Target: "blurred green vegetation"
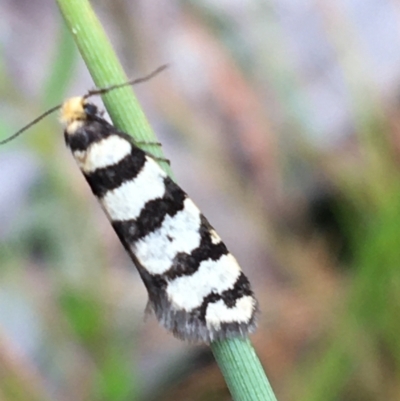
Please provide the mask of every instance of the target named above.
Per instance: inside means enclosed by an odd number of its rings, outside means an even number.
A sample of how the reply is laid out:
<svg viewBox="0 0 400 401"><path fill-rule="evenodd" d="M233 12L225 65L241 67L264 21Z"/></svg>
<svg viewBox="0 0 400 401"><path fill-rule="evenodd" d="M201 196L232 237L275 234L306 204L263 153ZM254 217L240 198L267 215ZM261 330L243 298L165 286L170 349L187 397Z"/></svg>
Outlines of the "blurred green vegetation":
<svg viewBox="0 0 400 401"><path fill-rule="evenodd" d="M398 245L400 214L400 181L396 127L400 120L399 105L382 103L377 92L361 89L352 82L348 64L340 64L342 74L346 77L355 124L351 139L340 147L320 150L307 136L313 111L293 66L279 52L266 54L259 46L248 47L246 35L238 33L229 17L194 1L179 11L190 20L184 29L195 26L205 48L209 45L225 62L222 66L232 80L213 88L212 99L225 124L211 125L214 117L176 92L160 91L158 109L172 129L187 137L200 156L207 154L212 138L225 128L238 126L235 116L223 102L227 86L240 87L244 101L257 106L267 117L273 114L262 95L249 99L261 82L272 92L286 123L273 129L262 126L259 132L273 138L274 158L268 148L259 153L276 174L273 188L262 188L265 165L254 159L242 161L248 143L255 139L235 131L237 136L223 137L215 152L223 162L229 182L226 186L265 230L265 246L288 278L275 302L278 312L268 325L262 320L256 344L280 400L372 401L400 399L400 343L397 338L399 332L400 260ZM127 277L112 262L123 265L108 242L96 204L85 192L83 180L64 151L61 129L54 118L47 118L1 152L18 149L22 144L41 159L41 177L29 191L28 201L14 219L11 232L0 244L0 311L15 311L13 303L22 302L24 313L35 321L30 334L35 342L28 351L19 349L17 336L0 326L0 398L7 401L60 399L127 400L139 398L143 384L137 377L137 333L130 309L121 313L121 296L116 289ZM54 55L41 90L36 99L27 100L14 83L2 59L0 65L0 88L6 110L14 109L12 117L18 115L18 123L0 115L1 138L63 99L74 77L79 54L59 19L60 30L54 44ZM350 256L343 261L329 244L330 236L315 229L300 211L307 208L308 193L296 168L300 163L311 176L319 174L332 190L335 207L332 211L342 237L346 238ZM148 394L159 400L172 399L180 390L181 399L200 400L213 398L212 388L222 397L230 398L212 381L216 373L210 371L188 381L161 392L155 385ZM285 39L271 14L267 10L269 41L276 40L276 46L284 48ZM150 46L137 46L141 39L135 38L139 60ZM290 211L293 205L300 217L293 223ZM204 148L194 136L203 133ZM298 221L309 229L296 231ZM265 193L277 199L270 205ZM225 144L235 141L234 150ZM261 301L269 289L260 292ZM244 186L250 195L240 193ZM269 310L266 302L260 308Z"/></svg>
<svg viewBox="0 0 400 401"><path fill-rule="evenodd" d="M107 268L102 242L98 234L96 217L92 211L93 202L87 203L75 186L79 184L66 174L64 157L59 155L63 140L61 127L49 117L25 134L25 142L40 158L42 170L39 182L31 189L26 210L21 210L14 220L11 232L6 240L0 244L0 257L2 268L2 290L18 291L16 282L20 282L21 297L28 303L28 312L41 315L42 320L36 328L39 332L35 352L38 371L31 363L27 365L26 355L13 355L14 351L0 346L0 378L1 400L51 400L54 385L58 383L69 392L68 397L84 395L87 399L110 400L125 400L134 398L137 386L135 382L135 359L126 352L125 345L130 345L133 354L134 333L128 341L116 331L115 319L101 290L101 279L96 280L96 274ZM59 34L54 47L54 56L38 99L33 100L28 113L20 115L22 125L49 107L61 102L73 77L78 54L74 44L60 17ZM9 135L9 124L4 123L3 137ZM47 382L49 377L55 382L50 387ZM3 80L8 82L3 71Z"/></svg>

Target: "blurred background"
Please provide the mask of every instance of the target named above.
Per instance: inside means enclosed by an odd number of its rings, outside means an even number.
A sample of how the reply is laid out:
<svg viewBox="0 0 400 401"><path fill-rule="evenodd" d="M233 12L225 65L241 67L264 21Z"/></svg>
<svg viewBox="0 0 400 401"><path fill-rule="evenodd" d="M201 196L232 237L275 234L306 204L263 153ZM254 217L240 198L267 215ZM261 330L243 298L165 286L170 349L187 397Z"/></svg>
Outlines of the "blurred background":
<svg viewBox="0 0 400 401"><path fill-rule="evenodd" d="M101 0L91 1L129 77L140 77L167 62L170 69L135 90L173 168L177 181L192 197L219 232L251 280L261 305L259 329L251 338L280 401L363 401L400 400L400 4L394 0L316 0L312 1L200 0ZM143 320L147 297L145 288L63 143L62 128L52 115L0 150L0 401L32 400L158 400L231 400L208 347L181 343L161 328L153 317ZM0 11L0 139L5 138L66 97L83 94L94 86L53 0L1 0Z"/></svg>

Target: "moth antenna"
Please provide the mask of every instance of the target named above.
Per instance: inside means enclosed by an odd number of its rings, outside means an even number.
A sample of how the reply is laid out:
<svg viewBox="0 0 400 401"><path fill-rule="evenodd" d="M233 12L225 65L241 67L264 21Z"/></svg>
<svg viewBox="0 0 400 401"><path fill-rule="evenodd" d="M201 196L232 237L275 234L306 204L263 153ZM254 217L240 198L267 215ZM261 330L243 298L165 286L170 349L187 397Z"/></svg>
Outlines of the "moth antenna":
<svg viewBox="0 0 400 401"><path fill-rule="evenodd" d="M135 85L149 80L167 68L169 66L166 64L159 67L155 70L146 76L125 82L126 83L112 85L104 88L89 90L88 93L83 96L84 99L97 95L101 95L109 92L115 89L122 88L122 87Z"/></svg>
<svg viewBox="0 0 400 401"><path fill-rule="evenodd" d="M160 72L164 70L169 66L165 64L159 67L155 70L146 76L136 79L120 84L113 85L103 88L91 90L82 98L85 99L97 95L101 95L106 93L112 90L141 83L149 80L160 73ZM14 139L20 135L25 131L48 115L60 109L63 105L58 105L48 110L35 119L27 125L22 128L14 134L4 140L0 141L0 145L6 144Z"/></svg>
<svg viewBox="0 0 400 401"><path fill-rule="evenodd" d="M1 141L0 140L0 145L6 144L6 143L11 141L20 135L29 128L37 123L48 115L58 110L63 106L61 105L57 105L50 109L45 112L25 126L15 133L9 137Z"/></svg>

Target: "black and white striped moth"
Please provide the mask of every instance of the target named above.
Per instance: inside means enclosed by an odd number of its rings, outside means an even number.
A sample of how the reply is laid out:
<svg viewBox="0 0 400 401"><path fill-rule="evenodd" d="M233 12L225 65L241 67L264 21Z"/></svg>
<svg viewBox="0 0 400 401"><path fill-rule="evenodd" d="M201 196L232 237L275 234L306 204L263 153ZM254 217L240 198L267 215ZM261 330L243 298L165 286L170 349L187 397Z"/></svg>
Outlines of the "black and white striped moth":
<svg viewBox="0 0 400 401"><path fill-rule="evenodd" d="M118 130L104 119L96 106L86 99L95 94L103 93L108 90L100 89L82 97L74 97L67 100L61 105L60 119L64 126L65 141L89 185L111 223L116 233L138 270L147 289L149 298L148 309L153 310L159 322L180 339L207 343L228 338L243 337L255 330L256 322L257 303L249 282L236 261L214 229L186 193L167 175L154 158L138 147L129 135Z"/></svg>

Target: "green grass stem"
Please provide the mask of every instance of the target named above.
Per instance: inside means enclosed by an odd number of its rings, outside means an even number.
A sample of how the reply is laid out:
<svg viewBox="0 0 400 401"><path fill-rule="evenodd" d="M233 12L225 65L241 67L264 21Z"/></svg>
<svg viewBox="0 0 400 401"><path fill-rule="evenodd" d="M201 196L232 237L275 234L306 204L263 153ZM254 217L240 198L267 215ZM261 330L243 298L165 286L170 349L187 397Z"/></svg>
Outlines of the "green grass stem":
<svg viewBox="0 0 400 401"><path fill-rule="evenodd" d="M97 87L103 87L128 81L101 25L87 0L57 0L61 12ZM272 401L276 400L260 362L249 340L234 339L212 343L211 348L229 387L232 396L235 401ZM156 139L138 102L135 97L131 88L127 87L110 92L103 96L103 100L112 120L116 127L132 135L136 141L156 142ZM158 157L163 157L161 150L158 146L145 147L145 149ZM171 170L167 164L163 162L163 168L171 175Z"/></svg>

